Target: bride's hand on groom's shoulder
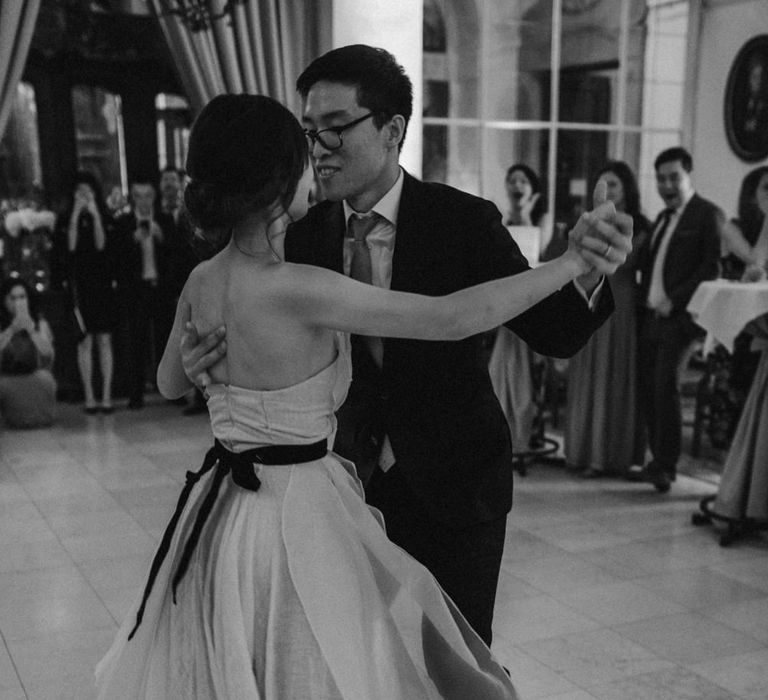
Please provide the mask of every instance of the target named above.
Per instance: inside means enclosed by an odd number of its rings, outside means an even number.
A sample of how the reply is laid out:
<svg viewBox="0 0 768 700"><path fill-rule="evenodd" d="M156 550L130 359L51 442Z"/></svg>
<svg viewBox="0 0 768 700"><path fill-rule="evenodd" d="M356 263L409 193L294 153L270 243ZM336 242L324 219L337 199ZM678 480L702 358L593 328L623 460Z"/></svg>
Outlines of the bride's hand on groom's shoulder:
<svg viewBox="0 0 768 700"><path fill-rule="evenodd" d="M182 332L180 340L180 351L183 369L189 381L202 391L212 382L208 370L226 354L226 330L223 325L201 337L191 319L191 308L188 303L184 303L182 311Z"/></svg>

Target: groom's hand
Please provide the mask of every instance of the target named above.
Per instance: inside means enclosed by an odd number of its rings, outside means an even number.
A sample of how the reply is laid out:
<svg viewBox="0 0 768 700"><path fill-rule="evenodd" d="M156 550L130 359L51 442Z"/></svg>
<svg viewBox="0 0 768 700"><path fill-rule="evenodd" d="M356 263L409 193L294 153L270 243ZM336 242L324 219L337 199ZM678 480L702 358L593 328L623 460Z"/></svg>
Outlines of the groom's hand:
<svg viewBox="0 0 768 700"><path fill-rule="evenodd" d="M589 295L596 286L603 275L611 275L624 263L632 249L633 221L629 215L617 212L612 202L607 199L607 185L601 181L596 185L593 197L594 209L582 215L569 236L569 247L574 247L589 270L577 279Z"/></svg>
<svg viewBox="0 0 768 700"><path fill-rule="evenodd" d="M225 327L221 326L200 338L198 331L191 321L191 306L185 303L182 312L182 333L180 341L180 351L183 369L189 381L202 391L212 382L208 369L221 359L226 353Z"/></svg>

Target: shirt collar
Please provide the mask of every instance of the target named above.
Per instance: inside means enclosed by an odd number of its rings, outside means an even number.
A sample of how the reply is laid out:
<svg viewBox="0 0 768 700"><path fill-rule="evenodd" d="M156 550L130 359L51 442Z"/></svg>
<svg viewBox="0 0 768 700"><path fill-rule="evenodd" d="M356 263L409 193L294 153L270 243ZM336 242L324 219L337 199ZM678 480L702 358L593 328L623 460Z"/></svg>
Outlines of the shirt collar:
<svg viewBox="0 0 768 700"><path fill-rule="evenodd" d="M397 218L404 180L403 172L402 168L399 168L398 178L388 192L371 208L370 212L356 212L345 199L343 203L345 222L353 214L364 216L373 211L388 221L396 228L397 224Z"/></svg>
<svg viewBox="0 0 768 700"><path fill-rule="evenodd" d="M695 194L695 190L692 189L684 199L679 207L673 209L673 214L678 216L682 214L688 204Z"/></svg>

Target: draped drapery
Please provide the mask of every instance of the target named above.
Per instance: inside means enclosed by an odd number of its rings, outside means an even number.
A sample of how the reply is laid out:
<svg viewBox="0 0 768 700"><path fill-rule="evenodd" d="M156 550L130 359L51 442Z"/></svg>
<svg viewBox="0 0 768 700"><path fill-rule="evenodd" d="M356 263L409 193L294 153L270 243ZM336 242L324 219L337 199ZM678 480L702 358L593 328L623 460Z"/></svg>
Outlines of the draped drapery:
<svg viewBox="0 0 768 700"><path fill-rule="evenodd" d="M18 84L23 72L32 38L41 0L0 0L0 138L4 132L10 115Z"/></svg>
<svg viewBox="0 0 768 700"><path fill-rule="evenodd" d="M175 15L164 15L161 0L151 0L151 4L158 17L180 77L194 112L198 112L212 97L224 93L246 93L267 95L280 101L294 111L298 112L298 99L295 92L295 80L306 65L316 56L319 43L316 13L321 11L313 0L248 0L233 7L231 17L213 20L210 27L193 32ZM216 12L225 4L223 0L212 0L212 7Z"/></svg>

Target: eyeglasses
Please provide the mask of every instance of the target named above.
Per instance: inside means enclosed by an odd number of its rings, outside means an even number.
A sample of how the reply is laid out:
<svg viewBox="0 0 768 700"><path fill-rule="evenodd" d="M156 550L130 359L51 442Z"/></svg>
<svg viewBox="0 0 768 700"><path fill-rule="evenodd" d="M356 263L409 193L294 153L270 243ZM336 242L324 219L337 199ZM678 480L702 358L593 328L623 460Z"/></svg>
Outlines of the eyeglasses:
<svg viewBox="0 0 768 700"><path fill-rule="evenodd" d="M342 133L373 116L374 112L371 112L355 120L344 125L318 130L308 129L304 129L304 134L310 142L310 148L314 147L315 143L319 142L324 149L331 151L338 150L343 144L342 137Z"/></svg>

